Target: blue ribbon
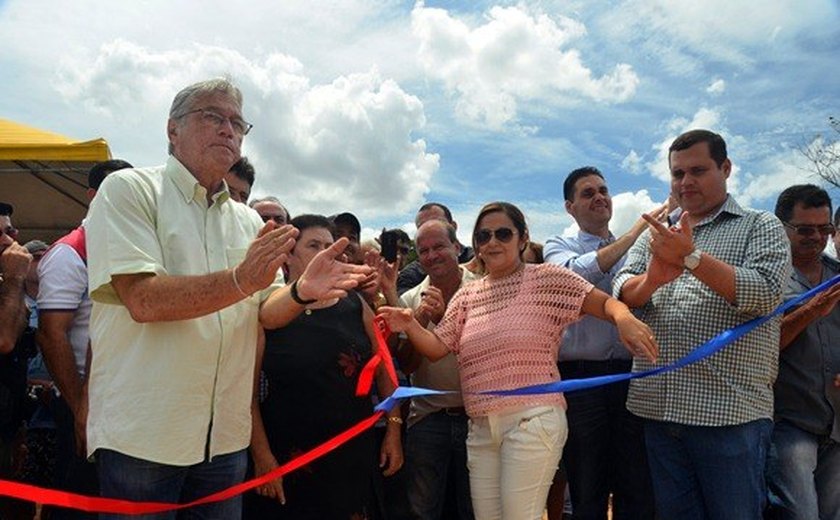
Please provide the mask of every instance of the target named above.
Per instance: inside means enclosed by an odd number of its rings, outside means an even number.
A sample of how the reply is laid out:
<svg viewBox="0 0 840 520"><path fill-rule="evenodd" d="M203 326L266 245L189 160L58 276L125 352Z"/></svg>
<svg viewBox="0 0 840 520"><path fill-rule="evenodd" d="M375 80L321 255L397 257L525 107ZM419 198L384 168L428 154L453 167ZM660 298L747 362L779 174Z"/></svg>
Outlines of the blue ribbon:
<svg viewBox="0 0 840 520"><path fill-rule="evenodd" d="M682 358L668 365L641 372L617 374L580 379L566 380L507 390L494 390L481 392L482 395L497 395L501 396L528 395L575 391L628 380L649 377L679 369L708 357L775 317L803 303L815 295L840 282L840 274L780 305L772 312L764 316L755 318L730 329L724 331L693 350ZM427 389L419 387L399 387L393 394L377 406L376 410L388 411L401 399L420 396L445 394L450 392Z"/></svg>

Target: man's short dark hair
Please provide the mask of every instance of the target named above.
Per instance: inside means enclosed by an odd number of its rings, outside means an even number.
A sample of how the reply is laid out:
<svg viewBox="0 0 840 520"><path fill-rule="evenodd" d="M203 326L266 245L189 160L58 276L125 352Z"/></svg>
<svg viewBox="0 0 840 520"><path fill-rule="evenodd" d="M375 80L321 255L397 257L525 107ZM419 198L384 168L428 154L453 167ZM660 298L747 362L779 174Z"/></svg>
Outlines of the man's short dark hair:
<svg viewBox="0 0 840 520"><path fill-rule="evenodd" d="M592 166L585 166L580 168L576 169L569 173L564 182L563 187L564 199L570 202L573 201L575 190L575 184L580 179L594 174L604 180L604 177L600 170Z"/></svg>
<svg viewBox="0 0 840 520"><path fill-rule="evenodd" d="M451 223L453 222L453 218L451 212L448 207L440 203L434 202L424 203L418 210L418 213L431 209L436 207L442 210L447 221Z"/></svg>
<svg viewBox="0 0 840 520"><path fill-rule="evenodd" d="M13 213L14 209L12 205L4 202L0 202L0 216L7 216L11 217Z"/></svg>
<svg viewBox="0 0 840 520"><path fill-rule="evenodd" d="M250 187L253 187L255 180L255 169L246 157L242 156L231 168L229 171L235 175L238 178L247 182Z"/></svg>
<svg viewBox="0 0 840 520"><path fill-rule="evenodd" d="M321 227L327 229L335 240L336 234L336 229L334 223L328 218L326 216L314 214L302 214L293 218L289 223L299 230L301 232L308 228L317 227Z"/></svg>
<svg viewBox="0 0 840 520"><path fill-rule="evenodd" d="M834 222L835 226L840 226L840 208L839 206L834 216Z"/></svg>
<svg viewBox="0 0 840 520"><path fill-rule="evenodd" d="M828 207L830 216L833 210L831 200L828 194L824 189L812 184L802 184L788 187L778 197L775 208L775 215L783 222L789 222L792 217L794 208L796 204L800 204L806 209Z"/></svg>
<svg viewBox="0 0 840 520"><path fill-rule="evenodd" d="M111 160L103 161L95 164L90 170L88 174L88 187L94 190L98 190L105 178L112 172L128 168L134 168L131 164L126 161L118 159L113 159Z"/></svg>
<svg viewBox="0 0 840 520"><path fill-rule="evenodd" d="M721 167L723 163L727 158L727 150L725 141L719 134L703 129L694 129L686 132L680 135L674 140L669 148L668 160L670 166L670 156L672 152L685 150L699 143L707 142L711 158L715 161L718 167Z"/></svg>

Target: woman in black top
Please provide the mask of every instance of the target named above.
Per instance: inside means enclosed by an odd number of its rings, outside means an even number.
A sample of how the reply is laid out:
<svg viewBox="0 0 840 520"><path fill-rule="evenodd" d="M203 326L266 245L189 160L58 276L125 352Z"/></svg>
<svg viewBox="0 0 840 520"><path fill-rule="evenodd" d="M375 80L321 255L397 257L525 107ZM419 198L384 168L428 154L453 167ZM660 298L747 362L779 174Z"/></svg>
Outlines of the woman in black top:
<svg viewBox="0 0 840 520"><path fill-rule="evenodd" d="M266 331L265 349L258 348L257 367L262 369L268 383L266 399L259 404L256 389L253 410L253 429L251 450L256 474L261 475L298 456L373 414L370 396L356 397L355 392L360 372L372 355L373 333L372 324L373 312L354 291L346 297L312 303L282 327ZM276 481L260 487L245 511L247 518L323 519L366 519L375 446L372 432L368 430L326 455ZM332 225L325 217L304 214L290 221L301 232L287 262L287 283L295 283L315 255L333 243ZM399 421L388 421L388 429L380 458L387 474L396 472L402 464ZM377 375L377 386L388 396L394 388L381 365Z"/></svg>

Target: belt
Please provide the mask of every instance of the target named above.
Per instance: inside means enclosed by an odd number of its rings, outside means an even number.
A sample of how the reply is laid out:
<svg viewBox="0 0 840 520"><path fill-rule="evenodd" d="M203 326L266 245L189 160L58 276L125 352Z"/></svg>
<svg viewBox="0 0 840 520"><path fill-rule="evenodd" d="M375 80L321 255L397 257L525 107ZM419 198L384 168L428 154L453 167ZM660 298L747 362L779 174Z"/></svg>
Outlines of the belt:
<svg viewBox="0 0 840 520"><path fill-rule="evenodd" d="M439 411L444 413L449 416L462 416L466 415L465 407L448 407L440 410Z"/></svg>
<svg viewBox="0 0 840 520"><path fill-rule="evenodd" d="M595 361L593 360L582 360L562 361L558 362L558 368L561 374L565 372L605 374L629 372L632 368L632 359L615 359Z"/></svg>

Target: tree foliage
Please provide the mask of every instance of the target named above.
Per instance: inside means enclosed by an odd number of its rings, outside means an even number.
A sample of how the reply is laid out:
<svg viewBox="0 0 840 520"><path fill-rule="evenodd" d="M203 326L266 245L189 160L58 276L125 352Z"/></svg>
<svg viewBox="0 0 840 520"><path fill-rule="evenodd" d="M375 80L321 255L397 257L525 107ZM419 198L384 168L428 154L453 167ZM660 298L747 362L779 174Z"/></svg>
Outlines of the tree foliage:
<svg viewBox="0 0 840 520"><path fill-rule="evenodd" d="M805 158L810 162L809 169L826 182L840 189L840 119L833 117L829 117L829 124L834 132L827 136L819 135L809 143L801 146L800 151Z"/></svg>

